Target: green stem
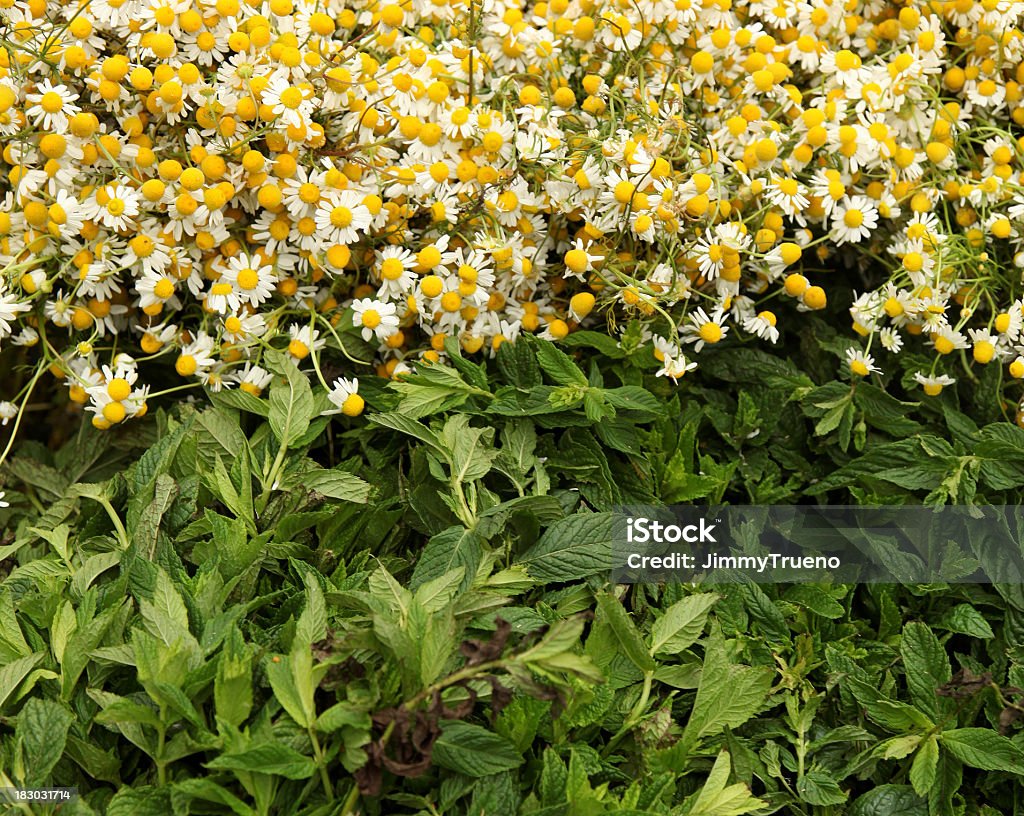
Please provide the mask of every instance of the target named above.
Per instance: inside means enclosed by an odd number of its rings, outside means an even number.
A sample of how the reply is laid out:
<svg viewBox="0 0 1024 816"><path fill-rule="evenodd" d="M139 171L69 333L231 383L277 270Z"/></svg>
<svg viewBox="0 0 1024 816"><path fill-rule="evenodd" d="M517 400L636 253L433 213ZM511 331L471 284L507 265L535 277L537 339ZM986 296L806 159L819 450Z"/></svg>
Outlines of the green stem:
<svg viewBox="0 0 1024 816"><path fill-rule="evenodd" d="M36 372L30 381L26 389L22 403L17 415L7 444L0 455L0 465L3 464L10 452L16 437L28 403L35 385L42 374L46 367L42 362L37 367Z"/></svg>
<svg viewBox="0 0 1024 816"><path fill-rule="evenodd" d="M641 720L650 698L653 680L653 672L649 671L644 674L643 685L640 698L616 734L611 738L602 751L602 756L608 756L618 744Z"/></svg>
<svg viewBox="0 0 1024 816"><path fill-rule="evenodd" d="M457 481L452 481L452 487L453 491L459 503L461 512L459 514L459 518L467 528L471 528L475 527L477 520L476 516L470 507L463 491L461 482Z"/></svg>
<svg viewBox="0 0 1024 816"><path fill-rule="evenodd" d="M269 501L270 495L280 475L280 471L283 465L287 450L287 445L283 442L280 445L278 453L271 467L269 474L265 475L263 489L256 503L256 516L259 517L264 512Z"/></svg>
<svg viewBox="0 0 1024 816"><path fill-rule="evenodd" d="M166 763L163 758L166 738L166 727L165 723L166 711L165 707L161 705L159 720L157 753L155 758L155 762L157 767L158 784L161 788L167 784Z"/></svg>
<svg viewBox="0 0 1024 816"><path fill-rule="evenodd" d="M334 792L331 784L322 749L316 736L315 731L311 725L308 730L318 767L321 780L328 802L334 803Z"/></svg>
<svg viewBox="0 0 1024 816"><path fill-rule="evenodd" d="M114 527L117 537L122 549L127 549L129 545L130 540L123 524L110 502L106 497L96 499L104 508Z"/></svg>
<svg viewBox="0 0 1024 816"><path fill-rule="evenodd" d="M346 799L342 807L341 816L346 816L353 813L353 809L358 801L359 795L358 785L353 785L353 787Z"/></svg>

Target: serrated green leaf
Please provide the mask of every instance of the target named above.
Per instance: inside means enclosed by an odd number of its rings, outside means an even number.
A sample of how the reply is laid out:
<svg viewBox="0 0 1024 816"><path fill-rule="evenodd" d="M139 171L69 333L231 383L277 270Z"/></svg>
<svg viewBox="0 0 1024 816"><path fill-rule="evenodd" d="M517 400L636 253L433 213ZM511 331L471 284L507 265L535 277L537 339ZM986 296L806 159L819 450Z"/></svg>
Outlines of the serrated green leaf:
<svg viewBox="0 0 1024 816"><path fill-rule="evenodd" d="M301 478L301 487L315 491L328 497L360 504L365 504L368 500L372 487L367 482L351 473L336 468L315 470L304 473Z"/></svg>
<svg viewBox="0 0 1024 816"><path fill-rule="evenodd" d="M34 697L28 700L18 714L14 737L20 742L24 754L26 773L25 782L29 787L42 785L48 781L51 770L63 754L69 729L74 718L69 710L55 702Z"/></svg>
<svg viewBox="0 0 1024 816"><path fill-rule="evenodd" d="M910 622L904 628L901 641L901 652L904 663L907 682L912 699L917 706L934 720L940 708L936 690L951 679L951 669L946 652L928 626L921 622Z"/></svg>
<svg viewBox="0 0 1024 816"><path fill-rule="evenodd" d="M655 663L637 628L619 600L614 596L607 593L602 593L597 596L598 608L605 622L610 628L623 654L643 672L654 672Z"/></svg>
<svg viewBox="0 0 1024 816"><path fill-rule="evenodd" d="M206 763L206 767L215 770L229 770L261 773L282 776L288 779L306 779L312 776L316 769L313 759L303 755L289 746L279 742L267 742L252 746L242 751L225 753Z"/></svg>
<svg viewBox="0 0 1024 816"><path fill-rule="evenodd" d="M944 731L941 736L942 745L955 757L966 765L988 771L1003 771L1024 776L1024 752L1008 738L990 729L972 727Z"/></svg>
<svg viewBox="0 0 1024 816"><path fill-rule="evenodd" d="M452 526L430 538L416 564L410 584L411 589L417 589L426 583L439 578L450 571L460 567L464 569L459 586L459 591L465 591L471 584L475 577L485 551L485 543L482 537L474 531L458 526Z"/></svg>
<svg viewBox="0 0 1024 816"><path fill-rule="evenodd" d="M527 551L519 560L533 578L543 582L567 582L611 570L614 566L612 546L614 513L593 513L572 515L551 525L532 548Z"/></svg>
<svg viewBox="0 0 1024 816"><path fill-rule="evenodd" d="M719 596L712 593L702 593L688 596L672 605L652 625L650 639L650 654L676 654L690 647L701 635L709 613Z"/></svg>
<svg viewBox="0 0 1024 816"><path fill-rule="evenodd" d="M434 744L433 761L438 766L462 773L470 777L478 778L518 767L525 761L522 756L509 741L483 727L461 721L448 721L443 724L442 732Z"/></svg>
<svg viewBox="0 0 1024 816"><path fill-rule="evenodd" d="M915 755L909 774L910 781L916 793L924 798L935 784L939 755L938 737L933 734L922 742Z"/></svg>
<svg viewBox="0 0 1024 816"><path fill-rule="evenodd" d="M267 363L278 376L270 387L268 422L275 437L285 447L292 447L306 432L315 414L315 405L308 378L300 372L294 362L281 352L267 351L266 356Z"/></svg>

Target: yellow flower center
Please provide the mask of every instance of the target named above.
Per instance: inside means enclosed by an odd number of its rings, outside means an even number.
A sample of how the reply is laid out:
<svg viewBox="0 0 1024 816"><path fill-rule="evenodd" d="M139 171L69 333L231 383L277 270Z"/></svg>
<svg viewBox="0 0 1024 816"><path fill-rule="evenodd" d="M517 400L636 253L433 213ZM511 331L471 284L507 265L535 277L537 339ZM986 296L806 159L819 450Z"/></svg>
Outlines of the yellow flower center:
<svg viewBox="0 0 1024 816"><path fill-rule="evenodd" d="M55 92L51 91L44 94L40 100L40 104L43 110L47 113L53 114L58 112L62 109L63 101L60 95Z"/></svg>
<svg viewBox="0 0 1024 816"><path fill-rule="evenodd" d="M348 207L342 206L337 206L332 209L330 216L331 223L334 227L341 228L349 227L353 220L353 213Z"/></svg>
<svg viewBox="0 0 1024 816"><path fill-rule="evenodd" d="M118 401L126 399L130 394L131 388L129 383L123 378L114 378L108 383L107 392L111 399Z"/></svg>
<svg viewBox="0 0 1024 816"><path fill-rule="evenodd" d="M239 288L248 291L255 289L258 285L259 281L258 273L253 268L244 268L238 273L237 280Z"/></svg>
<svg viewBox="0 0 1024 816"><path fill-rule="evenodd" d="M168 278L163 276L155 285L153 291L154 295L159 298L165 300L171 297L174 293L174 283Z"/></svg>
<svg viewBox="0 0 1024 816"><path fill-rule="evenodd" d="M396 258L388 258L383 261L381 268L381 274L384 279L389 280L396 280L400 278L404 271L404 267L401 261Z"/></svg>
<svg viewBox="0 0 1024 816"><path fill-rule="evenodd" d="M303 100L303 95L300 89L293 87L289 87L282 92L279 97L281 104L290 109L295 109L299 107Z"/></svg>
<svg viewBox="0 0 1024 816"><path fill-rule="evenodd" d="M722 328L715 323L709 322L701 326L699 332L700 338L705 342L711 344L719 342L722 337Z"/></svg>

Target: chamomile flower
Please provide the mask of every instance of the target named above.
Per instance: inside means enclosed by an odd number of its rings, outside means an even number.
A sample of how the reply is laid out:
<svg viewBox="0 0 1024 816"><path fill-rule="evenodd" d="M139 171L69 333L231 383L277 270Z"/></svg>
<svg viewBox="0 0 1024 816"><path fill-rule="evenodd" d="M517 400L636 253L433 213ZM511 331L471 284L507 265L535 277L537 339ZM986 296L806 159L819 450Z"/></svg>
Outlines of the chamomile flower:
<svg viewBox="0 0 1024 816"><path fill-rule="evenodd" d="M230 259L220 280L231 285L239 303L247 303L252 306L257 306L271 297L278 279L271 265L265 263L257 256L242 253Z"/></svg>
<svg viewBox="0 0 1024 816"><path fill-rule="evenodd" d="M779 177L773 179L767 188L766 197L772 204L791 217L800 214L809 205L809 200L806 195L806 190L796 179L788 177Z"/></svg>
<svg viewBox="0 0 1024 816"><path fill-rule="evenodd" d="M408 250L394 246L386 248L379 253L376 270L381 282L377 297L392 299L397 299L412 291L415 278L413 271L417 264L417 257ZM474 284L479 278L474 278Z"/></svg>
<svg viewBox="0 0 1024 816"><path fill-rule="evenodd" d="M586 273L594 270L596 264L604 260L604 255L591 252L582 239L577 238L570 249L564 254L565 277L573 277L583 281Z"/></svg>
<svg viewBox="0 0 1024 816"><path fill-rule="evenodd" d="M17 417L19 412L17 405L9 401L0 401L0 427L7 426L9 422ZM2 494L0 494L0 499L2 499Z"/></svg>
<svg viewBox="0 0 1024 816"><path fill-rule="evenodd" d="M115 230L127 230L134 222L134 218L140 213L140 203L138 193L122 183L99 188L90 200L83 205L82 212L87 218L100 222L103 226Z"/></svg>
<svg viewBox="0 0 1024 816"><path fill-rule="evenodd" d="M722 341L729 332L729 328L725 323L725 316L722 308L716 309L709 314L701 307L696 307L687 317L687 322L682 328L682 338L685 342L694 344L694 351L698 354L706 344L716 344Z"/></svg>
<svg viewBox="0 0 1024 816"><path fill-rule="evenodd" d="M363 202L363 197L351 190L330 191L320 201L315 217L317 231L327 242L347 245L356 241L370 228L372 216Z"/></svg>
<svg viewBox="0 0 1024 816"><path fill-rule="evenodd" d="M363 399L358 393L358 379L338 378L333 384L332 388L328 393L328 400L337 407L333 410L323 412L327 414L341 413L351 417L360 415L363 411L365 403Z"/></svg>
<svg viewBox="0 0 1024 816"><path fill-rule="evenodd" d="M287 77L276 73L268 82L263 94L264 103L283 124L295 128L306 127L311 121L311 116L317 105L311 89L290 83Z"/></svg>
<svg viewBox="0 0 1024 816"><path fill-rule="evenodd" d="M362 329L361 334L364 340L369 341L373 336L382 341L395 332L399 324L396 307L393 303L367 298L354 300L351 307L353 311L353 325Z"/></svg>
<svg viewBox="0 0 1024 816"><path fill-rule="evenodd" d="M832 227L830 235L838 246L847 243L857 243L869 237L878 224L878 212L871 200L862 194L846 198L836 206L832 214Z"/></svg>
<svg viewBox="0 0 1024 816"><path fill-rule="evenodd" d="M24 113L32 123L46 132L63 133L67 131L70 117L78 113L80 109L74 102L79 98L79 94L74 93L64 84L52 84L49 77L41 81L34 92L28 93L26 97L31 106Z"/></svg>
<svg viewBox="0 0 1024 816"><path fill-rule="evenodd" d="M766 310L750 315L743 320L743 327L746 332L753 334L772 343L776 343L779 338L779 331L777 327L777 317L773 312Z"/></svg>
<svg viewBox="0 0 1024 816"><path fill-rule="evenodd" d="M21 302L16 294L5 291L6 285L0 277L0 341L12 333L12 325L15 321L19 313L28 312L31 308L31 304L27 302Z"/></svg>
<svg viewBox="0 0 1024 816"><path fill-rule="evenodd" d="M697 367L697 363L689 360L684 355L680 354L677 356L665 356L662 367L656 372L656 376L661 376L671 378L675 384L687 373Z"/></svg>
<svg viewBox="0 0 1024 816"><path fill-rule="evenodd" d="M921 372L914 373L914 380L921 385L925 393L929 396L938 396L945 387L952 385L956 382L955 378L949 376L945 374L940 374L936 375L932 374L927 375Z"/></svg>
<svg viewBox="0 0 1024 816"><path fill-rule="evenodd" d="M240 390L248 393L258 398L272 381L274 375L258 365L247 363L243 369L236 371L231 374L232 379L238 384Z"/></svg>
<svg viewBox="0 0 1024 816"><path fill-rule="evenodd" d="M851 348L846 349L846 356L850 372L859 377L866 377L870 374L875 373L882 373L880 368L876 366L874 359L871 355L859 349Z"/></svg>

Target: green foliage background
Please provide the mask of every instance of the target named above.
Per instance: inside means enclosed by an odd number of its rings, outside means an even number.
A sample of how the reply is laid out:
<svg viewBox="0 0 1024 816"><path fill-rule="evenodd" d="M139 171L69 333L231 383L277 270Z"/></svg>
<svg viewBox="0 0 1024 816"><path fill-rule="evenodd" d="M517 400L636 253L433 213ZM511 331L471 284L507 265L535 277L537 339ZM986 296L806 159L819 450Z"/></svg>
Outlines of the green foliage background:
<svg viewBox="0 0 1024 816"><path fill-rule="evenodd" d="M735 345L706 354L700 374L676 386L652 376L659 364L639 348L639 326L627 326L620 344L592 331L573 334L559 347L527 337L480 365L449 348L450 364L421 367L402 382L360 381L371 410L359 420L319 416L329 405L281 354L267 400L234 391L159 411L118 434L81 429L60 449L22 440L3 470L10 506L0 517L0 786L76 785L84 795L60 813L163 814L609 814L867 816L1024 814L1024 588L1009 586L861 586L627 587L608 585L600 545L610 534L610 509L617 504L665 502L1018 503L1024 483L1024 431L1002 418L1002 382L982 378L920 403L898 373L874 382L833 380L847 342L813 319L776 354ZM52 813L53 807L26 804L22 813Z"/></svg>

